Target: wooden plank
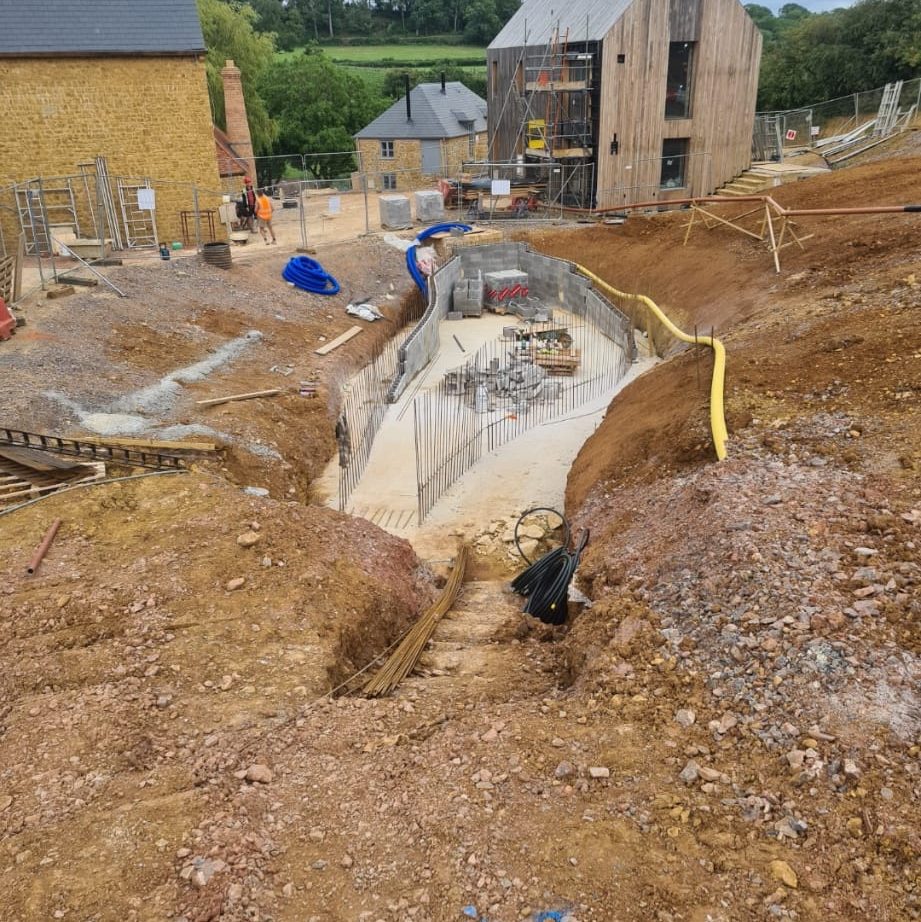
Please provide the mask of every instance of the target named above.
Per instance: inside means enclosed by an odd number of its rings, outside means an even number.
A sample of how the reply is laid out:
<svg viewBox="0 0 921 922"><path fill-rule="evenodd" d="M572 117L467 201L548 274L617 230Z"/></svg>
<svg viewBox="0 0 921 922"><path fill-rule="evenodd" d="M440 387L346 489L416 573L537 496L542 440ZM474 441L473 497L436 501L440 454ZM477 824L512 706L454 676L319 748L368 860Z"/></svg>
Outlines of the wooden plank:
<svg viewBox="0 0 921 922"><path fill-rule="evenodd" d="M358 326L353 326L344 333L314 351L317 355L326 355L347 342L362 332L362 328Z"/></svg>
<svg viewBox="0 0 921 922"><path fill-rule="evenodd" d="M36 471L57 472L77 471L88 466L78 461L72 461L62 457L28 448L0 447L0 456L8 460Z"/></svg>
<svg viewBox="0 0 921 922"><path fill-rule="evenodd" d="M222 450L222 446L209 442L156 440L136 438L116 438L108 437L104 439L94 436L74 435L69 437L85 443L101 445L113 445L132 449L158 451L185 451L211 453Z"/></svg>
<svg viewBox="0 0 921 922"><path fill-rule="evenodd" d="M16 268L13 287L12 300L14 303L18 301L21 295L22 271L25 255L25 234L24 232L19 235L16 264Z"/></svg>
<svg viewBox="0 0 921 922"><path fill-rule="evenodd" d="M229 402L240 401L259 398L279 396L283 391L279 388L266 390L237 394L224 397L195 401L197 405L203 407L210 407L220 405Z"/></svg>

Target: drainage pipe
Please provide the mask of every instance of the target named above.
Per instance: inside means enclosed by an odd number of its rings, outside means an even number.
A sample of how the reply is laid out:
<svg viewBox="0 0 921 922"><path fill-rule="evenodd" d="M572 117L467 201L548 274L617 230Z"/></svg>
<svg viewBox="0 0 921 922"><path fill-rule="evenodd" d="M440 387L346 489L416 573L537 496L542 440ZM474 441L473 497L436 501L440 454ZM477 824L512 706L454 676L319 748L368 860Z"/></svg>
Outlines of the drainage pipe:
<svg viewBox="0 0 921 922"><path fill-rule="evenodd" d="M409 273L425 298L427 294L427 286L425 277L419 269L416 259L416 248L436 234L449 232L456 229L466 233L472 230L471 226L460 223L449 222L434 225L420 232L406 252L406 264Z"/></svg>
<svg viewBox="0 0 921 922"><path fill-rule="evenodd" d="M685 333L677 327L651 299L643 295L627 293L618 290L581 265L576 264L576 269L606 293L616 299L635 301L645 306L671 334L681 341L690 344L700 344L710 347L714 354L714 365L710 393L710 422L712 438L718 461L725 460L727 453L726 444L728 436L724 412L724 389L726 356L724 347L719 339L709 336L692 336Z"/></svg>
<svg viewBox="0 0 921 922"><path fill-rule="evenodd" d="M38 569L57 533L62 522L62 518L56 518L48 529L42 541L34 553L26 569L27 574L31 575L35 573Z"/></svg>

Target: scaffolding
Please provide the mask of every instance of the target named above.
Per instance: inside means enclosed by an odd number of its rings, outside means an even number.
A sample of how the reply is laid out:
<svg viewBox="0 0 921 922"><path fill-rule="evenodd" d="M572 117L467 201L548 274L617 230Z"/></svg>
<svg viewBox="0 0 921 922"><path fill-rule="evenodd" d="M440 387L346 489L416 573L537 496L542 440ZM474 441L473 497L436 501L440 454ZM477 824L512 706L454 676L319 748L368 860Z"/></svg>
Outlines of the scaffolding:
<svg viewBox="0 0 921 922"><path fill-rule="evenodd" d="M519 99L519 130L518 141L524 161L563 163L570 165L585 165L594 162L596 150L595 109L597 65L597 44L588 42L571 43L568 29L561 34L557 26L545 46L525 47L521 77L518 81ZM567 205L582 207L590 206L593 190L588 183L569 190Z"/></svg>
<svg viewBox="0 0 921 922"><path fill-rule="evenodd" d="M20 228L25 237L25 251L27 255L48 256L52 253L52 238L61 227L70 228L73 233L80 236L80 225L73 186L69 178L59 179L59 185L49 186L44 184L41 178L37 178L18 184L15 188L15 201Z"/></svg>

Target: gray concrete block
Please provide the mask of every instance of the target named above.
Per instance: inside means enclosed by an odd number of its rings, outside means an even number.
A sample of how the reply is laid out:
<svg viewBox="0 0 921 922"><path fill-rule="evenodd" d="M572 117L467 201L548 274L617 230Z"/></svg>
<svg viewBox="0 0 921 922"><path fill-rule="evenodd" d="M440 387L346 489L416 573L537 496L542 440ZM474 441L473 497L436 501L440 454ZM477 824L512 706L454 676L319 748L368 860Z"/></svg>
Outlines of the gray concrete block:
<svg viewBox="0 0 921 922"><path fill-rule="evenodd" d="M444 218L444 200L441 192L429 190L427 191L418 191L414 193L416 221L429 224L441 222Z"/></svg>
<svg viewBox="0 0 921 922"><path fill-rule="evenodd" d="M449 311L446 316L446 320L451 321L458 321L464 319L464 314L459 311Z"/></svg>
<svg viewBox="0 0 921 922"><path fill-rule="evenodd" d="M404 229L412 226L412 219L409 199L402 195L382 195L379 199L380 220L382 227L389 229Z"/></svg>

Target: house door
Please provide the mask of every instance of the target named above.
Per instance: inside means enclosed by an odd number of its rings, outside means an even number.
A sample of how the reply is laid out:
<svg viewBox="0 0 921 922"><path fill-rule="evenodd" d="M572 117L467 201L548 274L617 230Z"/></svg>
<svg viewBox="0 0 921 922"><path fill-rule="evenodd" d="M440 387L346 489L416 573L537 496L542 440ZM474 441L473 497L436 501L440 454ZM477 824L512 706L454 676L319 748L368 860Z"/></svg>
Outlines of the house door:
<svg viewBox="0 0 921 922"><path fill-rule="evenodd" d="M422 140L421 145L422 173L428 175L440 175L442 171L441 142L436 140L432 141Z"/></svg>

